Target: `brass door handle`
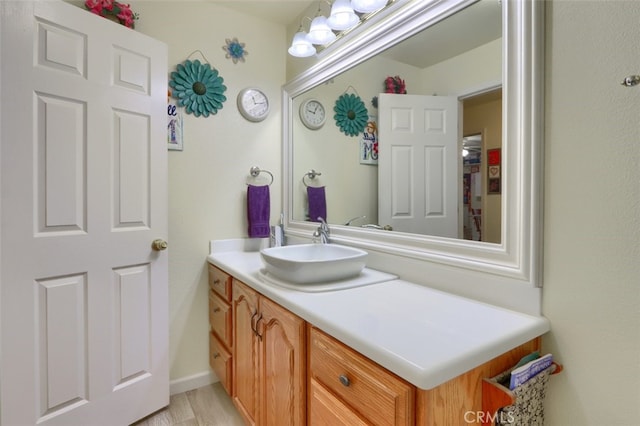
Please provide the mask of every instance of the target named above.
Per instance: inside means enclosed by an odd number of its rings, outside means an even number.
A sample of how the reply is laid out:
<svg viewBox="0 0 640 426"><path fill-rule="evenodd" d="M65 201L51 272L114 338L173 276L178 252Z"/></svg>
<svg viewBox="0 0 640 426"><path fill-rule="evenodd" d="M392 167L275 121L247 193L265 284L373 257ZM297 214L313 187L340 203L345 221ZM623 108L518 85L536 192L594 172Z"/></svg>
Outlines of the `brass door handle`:
<svg viewBox="0 0 640 426"><path fill-rule="evenodd" d="M153 250L160 251L167 249L168 245L167 242L161 239L157 239L152 242L152 246Z"/></svg>

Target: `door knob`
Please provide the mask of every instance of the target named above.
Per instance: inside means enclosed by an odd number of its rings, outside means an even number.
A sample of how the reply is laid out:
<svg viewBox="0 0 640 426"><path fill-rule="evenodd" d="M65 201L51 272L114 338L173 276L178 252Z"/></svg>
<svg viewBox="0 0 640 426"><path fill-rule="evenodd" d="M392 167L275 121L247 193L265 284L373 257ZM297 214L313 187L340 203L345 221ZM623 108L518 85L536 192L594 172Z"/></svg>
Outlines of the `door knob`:
<svg viewBox="0 0 640 426"><path fill-rule="evenodd" d="M168 246L167 242L161 239L157 239L152 242L152 246L153 250L160 251L165 250Z"/></svg>

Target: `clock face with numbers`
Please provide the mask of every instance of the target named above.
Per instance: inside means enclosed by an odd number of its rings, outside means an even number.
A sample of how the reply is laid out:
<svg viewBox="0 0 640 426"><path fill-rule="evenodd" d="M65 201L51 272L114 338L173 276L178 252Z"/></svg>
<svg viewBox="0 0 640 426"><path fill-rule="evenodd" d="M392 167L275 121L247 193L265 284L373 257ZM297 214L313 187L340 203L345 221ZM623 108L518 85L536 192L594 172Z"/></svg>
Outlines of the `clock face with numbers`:
<svg viewBox="0 0 640 426"><path fill-rule="evenodd" d="M302 121L304 125L310 129L314 130L318 129L324 125L326 118L326 112L324 107L321 102L315 99L308 99L301 104L300 109L300 116Z"/></svg>
<svg viewBox="0 0 640 426"><path fill-rule="evenodd" d="M237 101L238 108L243 117L252 122L258 122L264 120L267 116L269 112L269 102L265 93L258 89L254 88L245 88L238 94Z"/></svg>

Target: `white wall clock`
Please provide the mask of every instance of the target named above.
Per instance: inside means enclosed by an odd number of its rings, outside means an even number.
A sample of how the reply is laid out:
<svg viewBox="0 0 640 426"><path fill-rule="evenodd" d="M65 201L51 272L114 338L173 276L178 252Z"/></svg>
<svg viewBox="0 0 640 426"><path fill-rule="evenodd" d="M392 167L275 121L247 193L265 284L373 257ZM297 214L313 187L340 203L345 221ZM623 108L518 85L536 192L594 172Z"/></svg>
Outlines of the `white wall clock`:
<svg viewBox="0 0 640 426"><path fill-rule="evenodd" d="M238 94L237 103L238 108L243 117L248 120L254 122L258 122L263 120L268 116L269 110L269 100L265 93L259 89L255 88L245 88Z"/></svg>
<svg viewBox="0 0 640 426"><path fill-rule="evenodd" d="M310 129L314 130L318 129L323 126L326 120L326 112L324 107L322 103L316 99L312 98L304 101L301 105L299 111L301 120L306 127Z"/></svg>

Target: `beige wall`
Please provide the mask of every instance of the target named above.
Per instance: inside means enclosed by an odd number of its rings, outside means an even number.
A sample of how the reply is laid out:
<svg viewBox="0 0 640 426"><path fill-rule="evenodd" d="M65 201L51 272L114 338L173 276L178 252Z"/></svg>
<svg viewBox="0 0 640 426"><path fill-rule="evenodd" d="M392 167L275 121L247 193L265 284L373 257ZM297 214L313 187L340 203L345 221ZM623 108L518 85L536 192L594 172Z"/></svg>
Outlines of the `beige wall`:
<svg viewBox="0 0 640 426"><path fill-rule="evenodd" d="M640 73L640 3L636 1L578 1L559 0L548 3L547 13L545 210L543 314L550 319L552 330L543 340L543 347L554 354L565 366L565 372L553 378L547 397L547 424L552 426L593 425L627 426L640 424L640 87L624 88L619 84L627 75Z"/></svg>
<svg viewBox="0 0 640 426"><path fill-rule="evenodd" d="M640 88L627 89L618 84L626 75L639 73L640 5L637 1L586 1L556 0L547 2L545 220L543 312L552 323L552 331L544 339L544 347L566 366L564 373L552 379L546 403L547 426L600 425L620 426L638 424L640 417L640 261L640 176L638 172L640 140ZM276 173L272 206L280 205L280 146L279 87L284 81L285 48L289 41L281 28L204 3L137 2L133 8L141 14L138 30L168 42L172 67L195 49L201 49L227 80L229 99L218 116L206 119L187 117L185 152L170 154L170 192L171 378L176 379L207 370L205 257L208 239L246 236L244 213L244 181L249 167L255 163ZM262 85L272 97L273 111L267 121L257 126L242 121L235 107L235 96L242 87L252 84ZM224 38L236 36L247 43L248 63L235 65L223 57Z"/></svg>
<svg viewBox="0 0 640 426"><path fill-rule="evenodd" d="M273 47L285 45L285 29L281 26L240 14L211 3L196 1L137 1L131 7L141 16L135 29L169 44L169 71L175 70L175 65L184 61L194 50L200 50L224 78L227 100L218 114L207 118L184 114L184 152L169 151L169 216L170 354L170 379L177 380L208 371L208 335L206 258L209 240L247 237L246 202L246 180L251 166L256 165L273 172L275 180L271 187L271 216L273 224L279 217L281 198L281 88L285 78L285 50ZM271 113L262 123L251 123L242 118L236 107L236 97L239 91L248 86L261 87L270 98ZM246 44L248 55L245 63L233 64L222 49L226 39L235 37ZM190 58L204 61L198 53Z"/></svg>

